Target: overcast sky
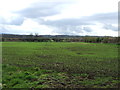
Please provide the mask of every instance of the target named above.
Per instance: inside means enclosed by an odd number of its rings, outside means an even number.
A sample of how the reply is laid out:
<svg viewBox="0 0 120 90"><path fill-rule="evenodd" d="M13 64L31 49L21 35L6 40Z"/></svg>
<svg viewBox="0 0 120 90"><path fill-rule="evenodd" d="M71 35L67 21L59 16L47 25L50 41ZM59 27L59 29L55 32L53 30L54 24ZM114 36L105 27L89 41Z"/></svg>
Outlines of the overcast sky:
<svg viewBox="0 0 120 90"><path fill-rule="evenodd" d="M40 35L86 35L105 36L118 36L118 1L120 0L0 0L0 32L10 34L28 34L33 33L33 34L37 33Z"/></svg>

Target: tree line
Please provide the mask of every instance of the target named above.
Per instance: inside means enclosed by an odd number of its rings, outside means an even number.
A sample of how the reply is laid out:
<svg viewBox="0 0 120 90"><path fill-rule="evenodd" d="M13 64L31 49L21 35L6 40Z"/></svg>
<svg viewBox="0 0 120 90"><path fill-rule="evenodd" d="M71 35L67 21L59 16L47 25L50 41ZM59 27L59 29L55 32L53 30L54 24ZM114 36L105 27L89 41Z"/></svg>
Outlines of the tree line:
<svg viewBox="0 0 120 90"><path fill-rule="evenodd" d="M4 42L5 41L15 41L30 42L81 42L96 43L116 43L120 44L120 39L119 41L120 38L118 37L112 37L104 36L106 37L101 37L95 36L97 37L93 36L82 36L84 37L79 37L75 38L77 37L73 38L48 38L36 37L22 38L12 38L2 37L2 40L0 40Z"/></svg>

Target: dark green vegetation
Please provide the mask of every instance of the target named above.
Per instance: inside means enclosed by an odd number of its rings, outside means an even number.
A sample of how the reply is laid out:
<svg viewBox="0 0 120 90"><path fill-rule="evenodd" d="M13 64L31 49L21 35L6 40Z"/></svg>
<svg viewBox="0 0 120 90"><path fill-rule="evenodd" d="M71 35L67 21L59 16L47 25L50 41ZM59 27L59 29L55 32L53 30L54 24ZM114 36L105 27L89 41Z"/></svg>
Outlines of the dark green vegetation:
<svg viewBox="0 0 120 90"><path fill-rule="evenodd" d="M57 42L59 43L53 42L3 42L3 83L2 81L4 89L5 88L28 88L26 87L33 88L57 88L61 87L68 88L88 88L86 87L93 88L117 88L118 80L118 45L114 44L91 43L70 42Z"/></svg>
<svg viewBox="0 0 120 90"><path fill-rule="evenodd" d="M115 43L119 44L118 43L120 44L119 40L117 39L120 39L119 37L104 36L78 36L64 35L37 35L39 34L31 35L22 35L8 34L2 34L1 37L2 35L1 39L2 38L1 40L4 42L5 41L9 41L7 42L11 41L22 42L20 41L25 42L82 42L97 43Z"/></svg>

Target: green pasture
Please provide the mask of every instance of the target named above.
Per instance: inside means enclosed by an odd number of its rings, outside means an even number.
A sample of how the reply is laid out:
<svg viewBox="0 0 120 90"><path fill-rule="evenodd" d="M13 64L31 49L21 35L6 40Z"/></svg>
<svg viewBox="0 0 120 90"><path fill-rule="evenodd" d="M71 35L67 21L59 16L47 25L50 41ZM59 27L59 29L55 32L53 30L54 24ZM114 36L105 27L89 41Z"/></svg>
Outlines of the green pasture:
<svg viewBox="0 0 120 90"><path fill-rule="evenodd" d="M81 88L87 88L85 87L94 88L116 88L118 83L118 48L119 46L115 44L92 43L75 42L3 42L2 45L2 54L3 72L3 76L2 80L3 88L55 88L60 88L58 87L68 88L68 87L72 88L76 87Z"/></svg>

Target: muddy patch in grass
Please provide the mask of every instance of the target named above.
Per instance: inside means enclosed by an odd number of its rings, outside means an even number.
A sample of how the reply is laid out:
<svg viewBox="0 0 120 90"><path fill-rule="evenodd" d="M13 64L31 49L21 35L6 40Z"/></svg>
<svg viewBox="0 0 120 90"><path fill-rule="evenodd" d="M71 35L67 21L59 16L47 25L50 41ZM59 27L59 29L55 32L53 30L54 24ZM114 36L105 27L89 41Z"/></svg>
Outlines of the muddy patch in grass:
<svg viewBox="0 0 120 90"><path fill-rule="evenodd" d="M81 55L83 53L77 53L75 54Z"/></svg>
<svg viewBox="0 0 120 90"><path fill-rule="evenodd" d="M93 53L85 53L88 54L95 54Z"/></svg>
<svg viewBox="0 0 120 90"><path fill-rule="evenodd" d="M82 53L76 53L76 54L80 55L84 54ZM85 54L91 54L91 55L95 53L84 53Z"/></svg>
<svg viewBox="0 0 120 90"><path fill-rule="evenodd" d="M42 58L53 58L55 56L47 55L36 55L37 57Z"/></svg>

